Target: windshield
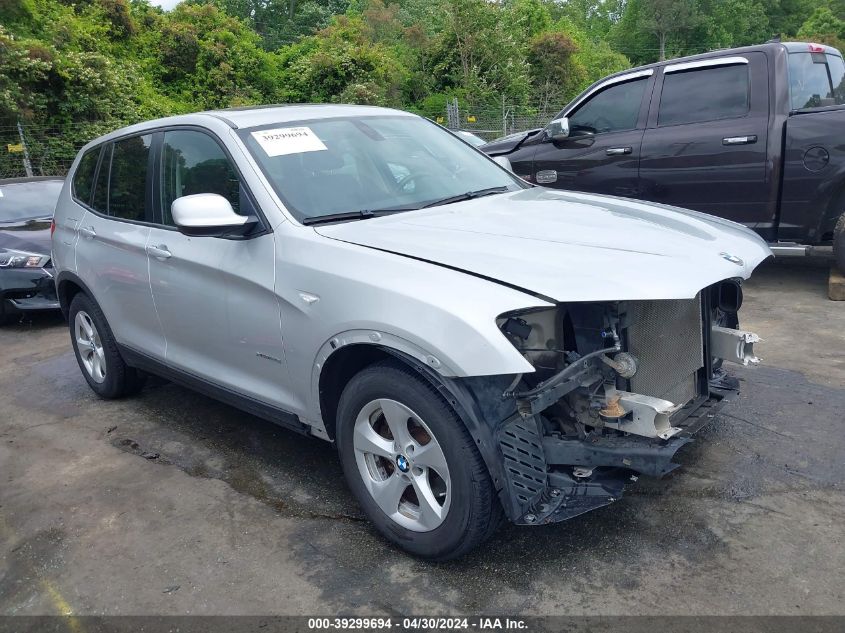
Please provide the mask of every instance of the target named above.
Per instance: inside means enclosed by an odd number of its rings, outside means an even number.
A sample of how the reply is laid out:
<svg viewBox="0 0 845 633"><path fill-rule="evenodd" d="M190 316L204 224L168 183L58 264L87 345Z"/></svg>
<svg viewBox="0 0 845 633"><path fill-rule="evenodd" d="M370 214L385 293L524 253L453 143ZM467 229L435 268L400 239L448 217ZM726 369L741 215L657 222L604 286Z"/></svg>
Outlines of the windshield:
<svg viewBox="0 0 845 633"><path fill-rule="evenodd" d="M0 183L0 222L17 222L26 220L52 217L63 185L62 180L46 180L42 181L19 182L4 184Z"/></svg>
<svg viewBox="0 0 845 633"><path fill-rule="evenodd" d="M835 55L820 53L807 53L789 53L789 78L791 101L792 110L840 105L845 104L845 65L842 58Z"/></svg>
<svg viewBox="0 0 845 633"><path fill-rule="evenodd" d="M528 186L445 130L421 118L405 116L373 116L352 118L322 119L280 124L242 131L241 136L281 199L298 220L345 213L416 209L443 199L469 192L498 188L517 190Z"/></svg>

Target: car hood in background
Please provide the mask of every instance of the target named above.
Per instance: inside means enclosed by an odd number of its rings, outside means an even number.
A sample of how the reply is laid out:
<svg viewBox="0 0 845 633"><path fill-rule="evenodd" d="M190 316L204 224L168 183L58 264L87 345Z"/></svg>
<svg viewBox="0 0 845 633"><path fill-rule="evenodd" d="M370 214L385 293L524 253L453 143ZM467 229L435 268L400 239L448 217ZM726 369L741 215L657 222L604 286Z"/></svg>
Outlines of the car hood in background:
<svg viewBox="0 0 845 633"><path fill-rule="evenodd" d="M0 249L11 249L36 254L49 256L51 252L50 219L40 219L11 223L0 223Z"/></svg>
<svg viewBox="0 0 845 633"><path fill-rule="evenodd" d="M588 301L690 298L705 287L725 278L748 278L756 266L772 253L757 235L740 225L701 213L619 198L536 188L372 219L316 227L318 234L331 238L424 260L494 280L557 301Z"/></svg>

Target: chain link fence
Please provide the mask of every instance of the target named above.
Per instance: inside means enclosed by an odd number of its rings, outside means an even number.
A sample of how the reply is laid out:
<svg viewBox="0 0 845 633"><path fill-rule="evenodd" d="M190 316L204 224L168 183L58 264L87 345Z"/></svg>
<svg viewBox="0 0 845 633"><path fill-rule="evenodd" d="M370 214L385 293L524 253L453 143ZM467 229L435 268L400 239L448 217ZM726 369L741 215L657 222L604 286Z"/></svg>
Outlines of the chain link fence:
<svg viewBox="0 0 845 633"><path fill-rule="evenodd" d="M60 126L49 126L23 123L15 124L0 124L0 179L30 176L64 176L68 171L79 149L90 140L126 124L122 121L83 121Z"/></svg>
<svg viewBox="0 0 845 633"><path fill-rule="evenodd" d="M112 120L108 121L81 121L58 126L50 126L28 123L0 123L0 179L30 176L64 176L68 171L79 149L89 141L103 134L133 122ZM499 107L473 107L454 100L449 102L442 116L433 117L440 123L452 129L469 131L488 141L513 133L545 126L559 110L545 109L541 110L505 104Z"/></svg>
<svg viewBox="0 0 845 633"><path fill-rule="evenodd" d="M455 99L446 103L445 116L438 116L435 120L450 129L468 131L488 141L514 133L543 127L564 107L536 109L524 106L509 105L504 103L499 107L475 107L461 103Z"/></svg>

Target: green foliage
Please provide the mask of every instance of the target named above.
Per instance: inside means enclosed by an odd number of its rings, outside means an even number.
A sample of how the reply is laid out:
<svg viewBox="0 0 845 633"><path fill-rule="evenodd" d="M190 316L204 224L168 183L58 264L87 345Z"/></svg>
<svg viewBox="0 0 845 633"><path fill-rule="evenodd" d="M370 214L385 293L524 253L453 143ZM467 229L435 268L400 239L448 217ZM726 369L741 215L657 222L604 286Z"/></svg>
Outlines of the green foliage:
<svg viewBox="0 0 845 633"><path fill-rule="evenodd" d="M0 126L19 119L58 126L69 131L60 140L71 144L114 123L211 108L270 102L350 102L398 106L434 117L444 115L446 101L458 98L464 111L515 105L539 115L555 111L594 81L635 64L654 62L662 53L673 56L764 41L774 35L820 41L842 47L845 36L845 0L188 0L166 12L144 0L0 0Z"/></svg>

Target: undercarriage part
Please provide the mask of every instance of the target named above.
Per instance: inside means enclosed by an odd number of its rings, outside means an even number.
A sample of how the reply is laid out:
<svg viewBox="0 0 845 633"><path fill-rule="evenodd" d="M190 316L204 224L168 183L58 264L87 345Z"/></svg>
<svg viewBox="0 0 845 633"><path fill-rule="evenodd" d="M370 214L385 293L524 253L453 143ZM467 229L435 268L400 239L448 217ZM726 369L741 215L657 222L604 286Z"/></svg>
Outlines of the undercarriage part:
<svg viewBox="0 0 845 633"><path fill-rule="evenodd" d="M595 471L587 478L580 479L566 472L553 472L548 475L549 486L535 502L523 515L515 520L516 524L529 525L546 524L566 520L587 512L609 504L621 497L625 483L631 478L627 471L619 469L604 469Z"/></svg>
<svg viewBox="0 0 845 633"><path fill-rule="evenodd" d="M608 401L615 400L628 417L605 420L605 426L644 437L667 439L680 432L681 428L673 427L671 423L672 416L683 407L666 400L629 392L617 391L607 394Z"/></svg>
<svg viewBox="0 0 845 633"><path fill-rule="evenodd" d="M602 361L614 370L621 378L631 378L636 374L638 367L638 363L636 358L630 354L625 352L620 352L612 358L606 356L602 356Z"/></svg>
<svg viewBox="0 0 845 633"><path fill-rule="evenodd" d="M660 478L679 466L670 462L677 451L684 445L692 440L687 437L675 437L666 442L631 436L595 436L585 440L545 437L541 441L547 463L551 465L567 465L592 468L607 467L626 468L641 474Z"/></svg>
<svg viewBox="0 0 845 633"><path fill-rule="evenodd" d="M754 343L759 342L760 338L755 334L750 332L722 327L714 325L711 329L711 353L714 357L723 359L730 362L741 364L746 366L750 364L754 365L759 364L760 359L754 355L753 347Z"/></svg>
<svg viewBox="0 0 845 633"><path fill-rule="evenodd" d="M538 426L539 421L536 416L525 419L519 416L514 416L499 428L497 438L504 461L504 471L511 493L512 508L508 516L521 516L527 512L547 488L547 468L541 438L541 430Z"/></svg>

